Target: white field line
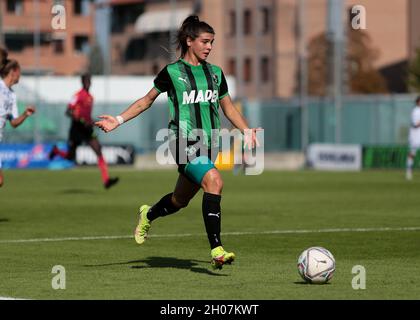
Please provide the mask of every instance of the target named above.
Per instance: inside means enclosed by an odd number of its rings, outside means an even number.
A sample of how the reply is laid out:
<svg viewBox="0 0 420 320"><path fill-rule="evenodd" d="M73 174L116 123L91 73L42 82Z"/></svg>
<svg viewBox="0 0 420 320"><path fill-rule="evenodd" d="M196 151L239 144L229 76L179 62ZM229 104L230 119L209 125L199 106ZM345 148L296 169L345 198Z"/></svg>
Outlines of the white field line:
<svg viewBox="0 0 420 320"><path fill-rule="evenodd" d="M25 299L16 298L10 297L1 297L0 295L0 300L27 300Z"/></svg>
<svg viewBox="0 0 420 320"><path fill-rule="evenodd" d="M337 228L305 230L306 229L298 230L283 230L261 231L228 232L222 233L223 236L229 236L233 235L237 236L246 235L260 235L283 234L303 234L326 233L341 233L348 232L352 233L367 232L381 232L404 231L420 231L420 227L399 227L395 228L389 227L381 227L379 228ZM70 241L80 241L103 240L125 239L132 238L133 235L119 235L115 236L93 236L73 237L51 238L22 239L8 240L0 240L0 244L27 243L53 242ZM187 237L204 236L204 234L183 233L185 234L150 235L149 238L170 238Z"/></svg>

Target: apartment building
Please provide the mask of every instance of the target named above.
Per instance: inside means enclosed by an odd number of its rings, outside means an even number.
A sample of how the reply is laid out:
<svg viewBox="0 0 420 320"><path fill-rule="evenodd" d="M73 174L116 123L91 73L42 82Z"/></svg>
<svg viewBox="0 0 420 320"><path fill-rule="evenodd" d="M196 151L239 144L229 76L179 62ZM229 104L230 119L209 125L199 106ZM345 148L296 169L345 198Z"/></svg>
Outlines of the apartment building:
<svg viewBox="0 0 420 320"><path fill-rule="evenodd" d="M98 34L108 33L107 29L95 31L95 10L101 5L111 9L111 19L109 48L110 60L109 73L119 75L155 75L164 65L177 58L173 40L182 21L190 14L194 13L214 27L216 34L216 41L209 61L222 67L226 74L234 76L237 84L238 94L248 98L290 97L298 92L298 0L94 0L6 0L0 2L1 26L4 42L11 55L21 62L24 73L33 73L38 70L45 74L76 74L86 69L89 62L88 55ZM407 89L404 80L409 59L414 56L415 48L420 47L420 21L416 18L420 11L419 0L344 0L343 22L347 31L350 26L350 9L357 4L366 8L367 29L362 31L369 35L371 40L370 46L379 52L373 66L386 78L390 92L403 92ZM306 0L304 21L307 43L327 31L328 0ZM54 4L61 4L66 10L66 30L54 30L51 25L52 14L51 9ZM39 50L35 49L34 40L39 29Z"/></svg>
<svg viewBox="0 0 420 320"><path fill-rule="evenodd" d="M291 97L298 92L298 0L190 0L156 1L137 1L142 8L140 16L125 27L124 31L112 34L113 60L113 72L121 74L154 74L174 57L172 48L169 40L184 18L190 13L195 13L214 27L216 34L216 42L209 61L221 66L226 74L235 76L239 94L249 98ZM351 9L356 5L362 5L366 9L367 29L362 31L370 35L371 47L378 51L378 57L374 62L374 67L386 78L390 92L403 92L407 89L404 80L409 59L412 58L416 47L420 46L420 23L416 17L420 11L420 3L414 0L344 0L343 22L346 32L351 25ZM326 32L328 12L328 0L306 0L304 22L307 42Z"/></svg>
<svg viewBox="0 0 420 320"><path fill-rule="evenodd" d="M0 11L2 23L1 28L4 45L8 50L11 57L20 61L23 74L44 74L67 75L78 74L86 70L88 63L88 56L94 37L94 12L95 8L92 2L88 0L63 0L59 1L49 0L1 0L0 5ZM63 13L64 20L58 22L58 28L51 23ZM57 7L53 10L56 5L62 6Z"/></svg>

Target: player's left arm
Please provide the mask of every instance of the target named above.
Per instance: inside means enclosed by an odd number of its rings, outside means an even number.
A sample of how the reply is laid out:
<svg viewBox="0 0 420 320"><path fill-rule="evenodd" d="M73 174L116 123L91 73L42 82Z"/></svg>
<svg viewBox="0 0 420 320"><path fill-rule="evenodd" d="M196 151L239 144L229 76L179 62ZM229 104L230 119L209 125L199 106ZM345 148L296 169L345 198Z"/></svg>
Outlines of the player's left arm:
<svg viewBox="0 0 420 320"><path fill-rule="evenodd" d="M225 115L231 123L243 133L244 133L244 130L249 129L248 123L241 113L237 110L232 101L229 95L224 96L220 101L220 105Z"/></svg>
<svg viewBox="0 0 420 320"><path fill-rule="evenodd" d="M245 146L252 148L259 145L256 134L257 131L262 130L261 128L250 128L246 120L241 113L237 110L232 101L228 93L227 95L223 97L220 101L220 105L225 115L230 122L244 134Z"/></svg>
<svg viewBox="0 0 420 320"><path fill-rule="evenodd" d="M36 112L36 108L34 106L30 105L28 105L25 110L22 114L14 118L10 119L10 124L15 128L19 126L30 116Z"/></svg>

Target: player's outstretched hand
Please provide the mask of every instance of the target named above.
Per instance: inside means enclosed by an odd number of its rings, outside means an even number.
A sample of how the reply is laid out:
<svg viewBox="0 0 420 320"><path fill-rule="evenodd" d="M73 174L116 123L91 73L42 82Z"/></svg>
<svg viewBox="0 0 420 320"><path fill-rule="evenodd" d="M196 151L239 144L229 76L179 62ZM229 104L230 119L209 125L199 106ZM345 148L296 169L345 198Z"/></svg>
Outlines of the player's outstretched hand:
<svg viewBox="0 0 420 320"><path fill-rule="evenodd" d="M25 110L25 114L26 116L30 116L34 113L36 112L36 108L32 105L28 105Z"/></svg>
<svg viewBox="0 0 420 320"><path fill-rule="evenodd" d="M245 129L244 132L244 148L248 147L249 150L253 149L260 146L260 144L257 138L257 131L262 131L263 129L259 127L260 128Z"/></svg>
<svg viewBox="0 0 420 320"><path fill-rule="evenodd" d="M119 126L119 124L116 118L110 115L102 115L98 117L103 120L95 122L96 127L97 126L105 132L109 132L113 130Z"/></svg>

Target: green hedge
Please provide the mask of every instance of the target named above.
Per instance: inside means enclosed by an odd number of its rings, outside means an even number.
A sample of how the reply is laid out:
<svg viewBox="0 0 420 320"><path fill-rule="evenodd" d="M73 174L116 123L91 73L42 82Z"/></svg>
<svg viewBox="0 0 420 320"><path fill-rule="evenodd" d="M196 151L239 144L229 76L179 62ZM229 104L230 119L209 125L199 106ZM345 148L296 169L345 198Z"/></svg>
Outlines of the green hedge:
<svg viewBox="0 0 420 320"><path fill-rule="evenodd" d="M409 146L363 146L363 168L406 168L406 163L407 155L409 151ZM420 167L420 149L415 158L414 167Z"/></svg>

